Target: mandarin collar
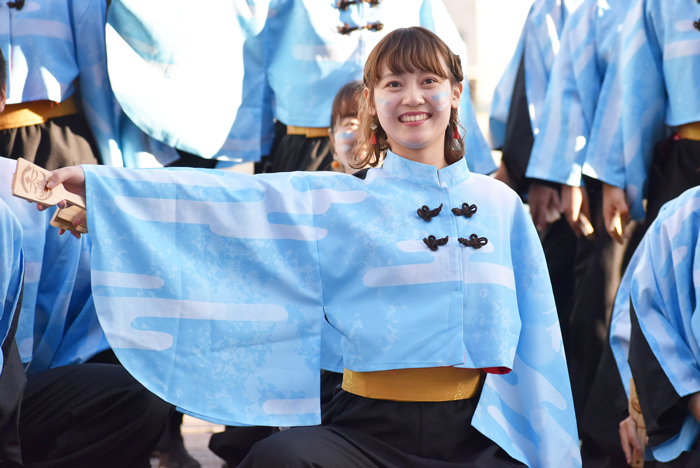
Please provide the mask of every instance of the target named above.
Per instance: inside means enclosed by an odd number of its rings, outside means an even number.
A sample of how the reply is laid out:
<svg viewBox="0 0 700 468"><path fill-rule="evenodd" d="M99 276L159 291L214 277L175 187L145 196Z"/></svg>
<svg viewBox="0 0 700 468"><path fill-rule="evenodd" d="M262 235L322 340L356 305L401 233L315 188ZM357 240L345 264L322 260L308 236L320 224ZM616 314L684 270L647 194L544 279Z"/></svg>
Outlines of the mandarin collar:
<svg viewBox="0 0 700 468"><path fill-rule="evenodd" d="M383 169L391 175L400 179L419 184L438 187L453 187L463 182L469 178L470 172L464 158L444 168L439 170L434 166L421 163L410 160L397 155L388 150L383 165Z"/></svg>

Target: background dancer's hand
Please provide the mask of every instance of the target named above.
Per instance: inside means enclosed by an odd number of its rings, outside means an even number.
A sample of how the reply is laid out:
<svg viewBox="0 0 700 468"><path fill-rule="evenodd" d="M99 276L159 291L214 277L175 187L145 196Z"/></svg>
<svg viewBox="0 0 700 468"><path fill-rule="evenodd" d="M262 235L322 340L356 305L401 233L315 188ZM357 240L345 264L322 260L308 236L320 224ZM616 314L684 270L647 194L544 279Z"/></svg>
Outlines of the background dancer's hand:
<svg viewBox="0 0 700 468"><path fill-rule="evenodd" d="M51 189L62 183L65 189L69 191L84 197L86 192L85 187L85 178L83 169L79 166L72 166L59 169L52 171L52 175L46 185L46 189ZM68 207L68 201L62 200L58 203L58 207L63 209ZM37 202L37 208L40 212L50 207L49 206ZM83 220L77 217L72 223L77 227ZM79 232L73 230L69 231L78 239L82 236ZM59 235L62 235L66 229L59 229Z"/></svg>
<svg viewBox="0 0 700 468"><path fill-rule="evenodd" d="M561 185L561 201L560 210L564 215L567 221L577 237L585 235L591 234L591 228L584 230L586 223L590 226L590 210L588 197L585 188L575 186Z"/></svg>
<svg viewBox="0 0 700 468"><path fill-rule="evenodd" d="M530 211L535 225L538 231L541 231L547 227L547 225L555 221L559 218L559 214L560 200L558 191L551 187L532 181L530 185L528 197L528 203L530 207Z"/></svg>
<svg viewBox="0 0 700 468"><path fill-rule="evenodd" d="M625 232L625 227L630 221L629 209L627 204L624 190L615 186L603 183L603 214L606 228L611 237L621 244L626 239ZM615 217L619 216L619 222Z"/></svg>
<svg viewBox="0 0 700 468"><path fill-rule="evenodd" d="M632 416L629 416L619 424L619 433L620 435L622 448L625 454L627 464L631 465L633 452L635 450L641 453L641 445L637 437L637 425Z"/></svg>

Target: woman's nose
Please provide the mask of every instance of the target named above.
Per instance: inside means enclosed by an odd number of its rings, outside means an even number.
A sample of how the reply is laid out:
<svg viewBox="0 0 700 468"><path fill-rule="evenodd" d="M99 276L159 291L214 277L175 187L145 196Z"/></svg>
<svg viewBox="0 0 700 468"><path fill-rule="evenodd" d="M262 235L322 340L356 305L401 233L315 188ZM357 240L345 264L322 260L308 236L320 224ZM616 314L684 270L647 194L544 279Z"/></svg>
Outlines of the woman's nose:
<svg viewBox="0 0 700 468"><path fill-rule="evenodd" d="M416 106L424 103L423 90L419 86L411 85L405 88L403 103L408 106Z"/></svg>

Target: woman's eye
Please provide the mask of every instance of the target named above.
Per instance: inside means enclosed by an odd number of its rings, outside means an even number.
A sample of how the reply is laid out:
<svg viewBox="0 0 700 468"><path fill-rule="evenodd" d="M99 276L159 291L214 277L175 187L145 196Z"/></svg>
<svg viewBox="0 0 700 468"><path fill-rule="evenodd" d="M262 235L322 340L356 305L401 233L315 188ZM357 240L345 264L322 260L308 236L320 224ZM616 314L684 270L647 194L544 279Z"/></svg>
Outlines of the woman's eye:
<svg viewBox="0 0 700 468"><path fill-rule="evenodd" d="M423 82L426 84L430 84L437 83L437 80L434 78L428 78Z"/></svg>
<svg viewBox="0 0 700 468"><path fill-rule="evenodd" d="M401 85L400 84L399 82L393 81L394 82L389 82L386 87L397 88Z"/></svg>

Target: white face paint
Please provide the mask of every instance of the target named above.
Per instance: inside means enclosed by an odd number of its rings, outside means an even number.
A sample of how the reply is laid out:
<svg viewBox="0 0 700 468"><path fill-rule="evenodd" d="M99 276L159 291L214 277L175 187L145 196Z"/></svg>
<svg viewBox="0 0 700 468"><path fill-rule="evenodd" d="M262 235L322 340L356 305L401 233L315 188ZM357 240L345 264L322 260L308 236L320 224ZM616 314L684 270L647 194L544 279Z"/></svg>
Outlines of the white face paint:
<svg viewBox="0 0 700 468"><path fill-rule="evenodd" d="M442 111L446 109L450 104L449 95L451 94L448 92L442 92L444 93L439 93L432 96L432 98L435 103L436 108L438 111Z"/></svg>
<svg viewBox="0 0 700 468"><path fill-rule="evenodd" d="M359 122L356 117L349 116L342 119L336 124L333 135L334 139L335 159L341 164L342 168L345 172L355 172L357 169L351 167L349 163L355 160L354 146L357 134L357 130Z"/></svg>
<svg viewBox="0 0 700 468"><path fill-rule="evenodd" d="M391 118L391 110L394 106L394 102L390 99L388 99L377 96L375 99L377 103L377 111L382 115L387 118Z"/></svg>

